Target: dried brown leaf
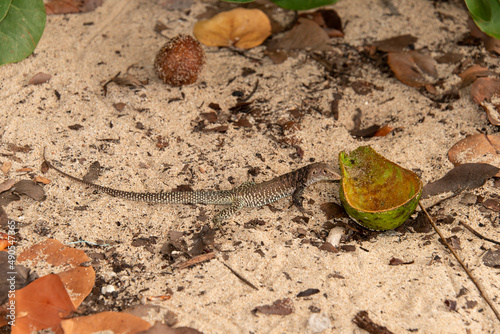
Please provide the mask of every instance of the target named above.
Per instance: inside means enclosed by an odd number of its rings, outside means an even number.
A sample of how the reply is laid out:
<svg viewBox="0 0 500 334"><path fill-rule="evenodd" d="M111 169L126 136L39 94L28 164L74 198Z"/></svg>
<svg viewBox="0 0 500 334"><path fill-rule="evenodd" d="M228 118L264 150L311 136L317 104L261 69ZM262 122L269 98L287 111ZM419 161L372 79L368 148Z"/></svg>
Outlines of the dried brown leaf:
<svg viewBox="0 0 500 334"><path fill-rule="evenodd" d="M102 5L102 0L52 0L45 4L45 10L48 15L53 14L58 14L77 13L93 11L96 8Z"/></svg>
<svg viewBox="0 0 500 334"><path fill-rule="evenodd" d="M482 202L483 206L486 208L496 212L500 212L500 199L495 198L491 198Z"/></svg>
<svg viewBox="0 0 500 334"><path fill-rule="evenodd" d="M390 259L389 264L390 265L394 266L398 265L402 265L413 264L414 262L414 260L408 261L406 262L398 258L394 258L394 257Z"/></svg>
<svg viewBox="0 0 500 334"><path fill-rule="evenodd" d="M409 46L415 43L419 39L409 34L405 34L407 35L402 35L375 42L374 44L379 51L388 52L401 52L405 50Z"/></svg>
<svg viewBox="0 0 500 334"><path fill-rule="evenodd" d="M463 139L456 143L448 152L448 159L456 166L466 163L478 163L476 162L486 163L500 168L500 135L494 135L474 134ZM494 176L500 177L500 172Z"/></svg>
<svg viewBox="0 0 500 334"><path fill-rule="evenodd" d="M481 105L482 101L491 101L492 97L496 95L499 96L500 94L500 79L486 77L484 78L479 78L475 80L471 88L471 96L474 102Z"/></svg>
<svg viewBox="0 0 500 334"><path fill-rule="evenodd" d="M382 326L374 322L369 318L368 313L367 311L359 311L352 320L358 327L365 330L371 334L392 334L392 332L388 330L385 326Z"/></svg>
<svg viewBox="0 0 500 334"><path fill-rule="evenodd" d="M8 190L12 188L12 187L15 183L15 180L11 179L8 179L1 183L0 184L0 193L1 193Z"/></svg>
<svg viewBox="0 0 500 334"><path fill-rule="evenodd" d="M271 34L271 22L265 13L258 9L235 8L235 9L217 14L210 19L197 22L194 27L193 32L196 38L202 43L208 46L228 46L233 45L239 48L248 49L261 45Z"/></svg>
<svg viewBox="0 0 500 334"><path fill-rule="evenodd" d="M52 76L50 74L42 73L44 72L40 72L36 74L29 80L28 84L33 85L38 85L47 82L51 79Z"/></svg>
<svg viewBox="0 0 500 334"><path fill-rule="evenodd" d="M42 187L34 182L30 180L21 180L13 185L12 190L14 193L19 194L26 195L37 201L42 201L46 199L46 196L44 191Z"/></svg>
<svg viewBox="0 0 500 334"><path fill-rule="evenodd" d="M272 51L281 50L301 50L305 49L324 50L329 48L328 44L330 41L328 35L318 24L311 20L304 18L299 18L297 24L281 38L274 40L269 43L268 50Z"/></svg>
<svg viewBox="0 0 500 334"><path fill-rule="evenodd" d="M495 38L491 36L486 36L486 38L484 40L484 45L487 51L500 55L500 40Z"/></svg>
<svg viewBox="0 0 500 334"><path fill-rule="evenodd" d="M402 82L408 86L417 87L425 86L427 84L431 83L432 79L437 77L436 61L431 57L420 53L416 51L411 51L409 52L392 52L388 54L388 63L395 76Z"/></svg>
<svg viewBox="0 0 500 334"><path fill-rule="evenodd" d="M426 198L447 192L454 192L469 189L474 189L480 187L490 178L499 172L500 169L491 165L483 163L467 163L458 166L451 170L440 179L424 186L422 194L422 199Z"/></svg>
<svg viewBox="0 0 500 334"><path fill-rule="evenodd" d="M325 213L327 220L329 220L335 218L347 218L348 216L343 207L343 206L333 202L328 202L320 205L320 209Z"/></svg>
<svg viewBox="0 0 500 334"><path fill-rule="evenodd" d="M152 327L145 331L138 332L137 334L203 334L203 333L195 329L188 327L177 327L173 328L167 325L165 325L159 322L156 322Z"/></svg>
<svg viewBox="0 0 500 334"><path fill-rule="evenodd" d="M1 169L4 174L7 174L9 171L12 165L13 164L9 161L5 161L2 165L0 169Z"/></svg>
<svg viewBox="0 0 500 334"><path fill-rule="evenodd" d="M290 298L284 298L286 299L282 299L274 301L272 305L268 305L260 306L256 307L256 310L259 311L264 314L273 315L288 315L294 312L294 309L292 301Z"/></svg>
<svg viewBox="0 0 500 334"><path fill-rule="evenodd" d="M500 268L500 249L497 249L493 251L491 249L487 251L483 257L483 262L486 266L494 268Z"/></svg>
<svg viewBox="0 0 500 334"><path fill-rule="evenodd" d="M489 71L487 67L483 67L479 65L474 65L469 67L458 75L462 80L462 82L461 86L463 87L467 86L476 80L477 78L482 77L486 77L490 75L494 75L495 73L491 71Z"/></svg>
<svg viewBox="0 0 500 334"><path fill-rule="evenodd" d="M475 102L483 107L487 113L488 119L490 123L497 126L500 125L500 79L487 77L485 78L480 78L476 79L472 85L471 92L471 96L474 102Z"/></svg>
<svg viewBox="0 0 500 334"><path fill-rule="evenodd" d="M323 9L313 12L300 14L299 17L303 17L311 20L318 24L327 33L329 37L342 37L344 36L342 24L341 19L337 12L332 9Z"/></svg>
<svg viewBox="0 0 500 334"><path fill-rule="evenodd" d="M311 288L306 290L305 290L298 293L296 297L307 297L318 293L321 291L318 289Z"/></svg>

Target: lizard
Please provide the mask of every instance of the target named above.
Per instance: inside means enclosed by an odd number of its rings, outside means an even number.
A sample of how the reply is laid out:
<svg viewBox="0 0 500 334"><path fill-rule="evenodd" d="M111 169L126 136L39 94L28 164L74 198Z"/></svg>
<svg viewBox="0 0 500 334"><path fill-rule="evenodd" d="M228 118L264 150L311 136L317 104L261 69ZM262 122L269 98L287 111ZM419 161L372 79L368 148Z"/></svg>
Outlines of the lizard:
<svg viewBox="0 0 500 334"><path fill-rule="evenodd" d="M217 227L221 226L222 221L229 218L245 207L261 207L292 195L292 203L303 212L302 195L306 187L320 181L340 181L340 176L329 163L318 162L310 164L296 170L261 183L256 183L252 181L245 182L239 186L229 190L205 191L194 191L144 192L124 191L92 183L69 174L56 167L46 159L44 153L43 158L46 165L67 178L90 187L100 192L116 197L136 201L141 201L151 203L176 204L203 204L228 206L215 215L212 221Z"/></svg>

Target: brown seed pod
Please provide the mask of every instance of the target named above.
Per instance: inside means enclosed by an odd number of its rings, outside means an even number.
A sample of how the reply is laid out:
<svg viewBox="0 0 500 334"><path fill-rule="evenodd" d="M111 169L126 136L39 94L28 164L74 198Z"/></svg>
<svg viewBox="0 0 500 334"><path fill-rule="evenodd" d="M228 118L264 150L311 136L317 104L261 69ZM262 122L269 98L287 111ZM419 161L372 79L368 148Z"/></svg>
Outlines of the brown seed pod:
<svg viewBox="0 0 500 334"><path fill-rule="evenodd" d="M175 37L165 44L156 55L154 65L157 75L166 83L173 86L180 86L194 83L197 79L203 68L205 63L205 53L199 42L189 35L180 35Z"/></svg>

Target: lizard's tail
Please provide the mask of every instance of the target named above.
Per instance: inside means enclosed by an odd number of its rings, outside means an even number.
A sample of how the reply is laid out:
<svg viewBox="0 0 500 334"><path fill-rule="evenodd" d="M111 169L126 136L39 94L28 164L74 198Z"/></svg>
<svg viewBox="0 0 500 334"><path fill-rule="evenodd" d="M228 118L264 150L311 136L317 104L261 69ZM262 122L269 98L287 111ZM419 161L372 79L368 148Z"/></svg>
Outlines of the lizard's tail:
<svg viewBox="0 0 500 334"><path fill-rule="evenodd" d="M192 191L145 193L118 190L108 187L95 184L76 177L65 172L54 166L45 156L45 149L44 147L43 156L44 163L49 167L53 169L62 175L74 181L88 186L98 191L112 196L135 201L141 201L150 203L179 204L195 204L199 203L208 204L216 204L227 205L232 203L231 194L229 191Z"/></svg>

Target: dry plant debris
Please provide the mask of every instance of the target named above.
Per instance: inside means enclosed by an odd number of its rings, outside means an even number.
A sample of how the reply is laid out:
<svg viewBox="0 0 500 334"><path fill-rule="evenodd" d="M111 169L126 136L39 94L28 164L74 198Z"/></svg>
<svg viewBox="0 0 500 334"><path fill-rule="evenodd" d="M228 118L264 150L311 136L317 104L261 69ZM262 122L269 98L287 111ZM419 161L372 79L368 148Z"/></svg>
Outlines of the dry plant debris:
<svg viewBox="0 0 500 334"><path fill-rule="evenodd" d="M406 85L414 87L420 87L429 84L438 77L436 67L436 61L431 57L416 51L411 51L407 52L392 52L388 54L388 63L395 76Z"/></svg>
<svg viewBox="0 0 500 334"><path fill-rule="evenodd" d="M147 330L151 327L150 323L138 317L127 313L115 312L103 312L96 314L87 316L71 318L72 319L66 319L61 322L61 326L65 334L92 333L103 331L111 331L112 333L119 334L136 333Z"/></svg>
<svg viewBox="0 0 500 334"><path fill-rule="evenodd" d="M486 180L496 175L500 169L491 165L483 163L468 163L459 165L447 173L441 178L424 186L422 194L422 199L448 192L453 192L462 191L468 189L474 189L483 186Z"/></svg>
<svg viewBox="0 0 500 334"><path fill-rule="evenodd" d="M233 45L242 49L249 49L261 45L271 34L271 22L265 13L258 9L235 8L235 9L217 14L211 18L206 20L202 20L196 23L193 30L195 37L203 44L209 46L221 46L225 47Z"/></svg>
<svg viewBox="0 0 500 334"><path fill-rule="evenodd" d="M47 2L46 1L45 6L46 12L48 15L53 14L59 14L78 13L89 12L102 5L102 0L51 0Z"/></svg>
<svg viewBox="0 0 500 334"><path fill-rule="evenodd" d="M53 239L49 239L41 243L34 245L20 254L17 259L19 263L26 261L31 261L35 264L41 262L43 262L51 266L56 267L61 271L57 273L67 290L71 292L71 299L76 309L91 291L95 280L95 270L90 266L81 266L91 260L83 251L63 245L58 241Z"/></svg>
<svg viewBox="0 0 500 334"><path fill-rule="evenodd" d="M63 333L60 324L62 319L69 317L75 310L74 306L59 276L54 274L51 274L40 278L29 284L25 287L17 291L13 300L16 306L16 326L12 326L12 334L23 334L45 329L50 329L57 333Z"/></svg>
<svg viewBox="0 0 500 334"><path fill-rule="evenodd" d="M500 152L500 136L496 135L474 134L463 139L456 143L448 152L448 159L456 166L466 163L486 163L500 168L500 155L497 153ZM500 178L500 172L494 175Z"/></svg>

